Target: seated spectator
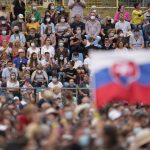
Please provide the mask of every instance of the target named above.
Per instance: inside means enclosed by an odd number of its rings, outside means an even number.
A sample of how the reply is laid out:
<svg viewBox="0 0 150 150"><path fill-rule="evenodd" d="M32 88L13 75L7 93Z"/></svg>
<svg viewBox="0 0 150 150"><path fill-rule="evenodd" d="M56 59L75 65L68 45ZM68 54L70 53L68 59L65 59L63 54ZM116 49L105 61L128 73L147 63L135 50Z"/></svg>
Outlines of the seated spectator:
<svg viewBox="0 0 150 150"><path fill-rule="evenodd" d="M144 22L145 24L149 24L150 22L150 1L147 5L147 9L148 9L144 14Z"/></svg>
<svg viewBox="0 0 150 150"><path fill-rule="evenodd" d="M20 66L19 71L19 76L18 74L19 78L20 85L23 85L26 79L29 78L30 78L30 69L31 68L27 67L27 65L22 63Z"/></svg>
<svg viewBox="0 0 150 150"><path fill-rule="evenodd" d="M55 75L52 76L52 80L48 85L48 87L52 89L56 87L62 88L63 86L61 82L59 80L58 82L58 77Z"/></svg>
<svg viewBox="0 0 150 150"><path fill-rule="evenodd" d="M41 15L39 10L38 12L38 8L36 3L33 3L32 6L32 13L35 18L36 23L37 22L40 22L41 20Z"/></svg>
<svg viewBox="0 0 150 150"><path fill-rule="evenodd" d="M31 47L30 46L31 41L36 41L36 45L37 47L41 47L41 38L39 32L38 34L34 28L31 28L29 31L27 36L26 37L27 43L27 47Z"/></svg>
<svg viewBox="0 0 150 150"><path fill-rule="evenodd" d="M144 17L143 19L143 10L142 12L140 3L135 3L134 6L134 10L132 12L132 29L136 29L137 28L142 29L142 25Z"/></svg>
<svg viewBox="0 0 150 150"><path fill-rule="evenodd" d="M40 32L42 37L44 35L46 30L48 26L51 26L52 31L51 32L51 33L55 33L55 30L54 23L51 22L51 17L48 15L47 14L44 18L42 25L41 23L41 27Z"/></svg>
<svg viewBox="0 0 150 150"><path fill-rule="evenodd" d="M130 37L130 42L129 42L130 44L130 48L137 50L136 49L144 48L144 40L140 33L139 29L138 28L134 30L133 36Z"/></svg>
<svg viewBox="0 0 150 150"><path fill-rule="evenodd" d="M54 100L58 100L62 98L61 88L57 86L55 86L52 90L54 94L53 95Z"/></svg>
<svg viewBox="0 0 150 150"><path fill-rule="evenodd" d="M85 26L86 30L86 39L88 40L92 38L93 42L91 44L95 46L96 47L100 48L101 46L99 43L101 39L101 37L99 36L101 28L101 26L99 22L99 21L96 20L96 18L95 13L91 13L90 16L90 20L86 22Z"/></svg>
<svg viewBox="0 0 150 150"><path fill-rule="evenodd" d="M32 15L29 17L29 19L26 25L27 32L31 31L29 30L33 28L35 29L35 32L39 33L40 31L40 26L39 22L37 22L35 17Z"/></svg>
<svg viewBox="0 0 150 150"><path fill-rule="evenodd" d="M89 54L87 54L84 60L84 64L83 62L85 68L88 69L91 62L91 60L89 56Z"/></svg>
<svg viewBox="0 0 150 150"><path fill-rule="evenodd" d="M21 46L24 46L26 41L26 39L23 33L21 33L18 26L14 26L13 31L14 35L13 33L10 38L10 43L14 44L15 41L18 40L21 42Z"/></svg>
<svg viewBox="0 0 150 150"><path fill-rule="evenodd" d="M83 66L83 62L80 60L79 59L79 54L76 52L73 53L73 58L72 58L75 63L73 68L77 69L78 67L82 67Z"/></svg>
<svg viewBox="0 0 150 150"><path fill-rule="evenodd" d="M143 31L144 29L144 34L146 45L146 47L148 42L149 44L150 40L150 23L145 25ZM150 20L149 19L149 21L150 21Z"/></svg>
<svg viewBox="0 0 150 150"><path fill-rule="evenodd" d="M19 49L22 49L24 47L21 45L21 41L19 40L17 40L13 43L12 48L11 55L13 59L17 57Z"/></svg>
<svg viewBox="0 0 150 150"><path fill-rule="evenodd" d="M61 39L63 35L66 29L67 30L69 27L70 29L70 26L66 21L64 16L61 16L59 20L58 21L58 22L55 27L56 34L59 40L60 37Z"/></svg>
<svg viewBox="0 0 150 150"><path fill-rule="evenodd" d="M94 5L91 6L91 11L89 12L92 12L96 14L96 18L99 22L101 20L100 16L97 11L97 7ZM89 19L90 19L90 18L89 17Z"/></svg>
<svg viewBox="0 0 150 150"><path fill-rule="evenodd" d="M49 37L52 43L52 46L55 47L56 45L56 38L55 33L52 33L52 28L53 27L49 26L47 27L46 28L46 29L42 37L42 45L43 45L46 38Z"/></svg>
<svg viewBox="0 0 150 150"><path fill-rule="evenodd" d="M81 34L84 35L85 33L85 23L81 22L81 18L80 14L76 14L74 18L74 22L70 23L72 24L70 25L73 32L76 33L77 27L80 27L81 31Z"/></svg>
<svg viewBox="0 0 150 150"><path fill-rule="evenodd" d="M2 36L9 35L10 37L11 31L11 30L9 22L3 17L0 19L0 35L4 35ZM5 30L5 34L4 32Z"/></svg>
<svg viewBox="0 0 150 150"><path fill-rule="evenodd" d="M114 49L113 46L113 45L109 39L110 38L105 38L104 43L104 45L102 47L103 50L110 50Z"/></svg>
<svg viewBox="0 0 150 150"><path fill-rule="evenodd" d="M19 49L18 52L18 57L14 58L13 62L15 67L18 69L19 69L21 64L25 64L26 66L27 62L27 59L25 57L25 51L23 49Z"/></svg>
<svg viewBox="0 0 150 150"><path fill-rule="evenodd" d="M31 56L27 63L29 65L27 65L30 69L31 74L35 71L37 66L40 62L39 62L37 53L33 52L31 55Z"/></svg>
<svg viewBox="0 0 150 150"><path fill-rule="evenodd" d="M119 21L119 17L121 13L122 14L124 18L124 20L130 22L131 21L131 17L128 11L125 10L125 6L121 4L121 6L120 4L117 12L116 12L114 17L114 21L117 22Z"/></svg>
<svg viewBox="0 0 150 150"><path fill-rule="evenodd" d="M15 72L16 74L16 78L18 76L18 72L16 68L14 67L13 66L13 62L12 61L8 61L7 64L6 68L3 69L2 74L2 80L5 84L10 78L10 76L11 72Z"/></svg>
<svg viewBox="0 0 150 150"><path fill-rule="evenodd" d="M10 15L7 10L6 7L7 7L5 3L1 3L3 4L0 4L1 5L0 8L1 6L0 11L0 21L1 19L2 18L4 17L7 21L10 21Z"/></svg>
<svg viewBox="0 0 150 150"><path fill-rule="evenodd" d="M30 46L27 50L27 57L29 60L33 52L35 52L37 55L39 60L40 56L40 50L36 45L36 41L35 40L30 42Z"/></svg>
<svg viewBox="0 0 150 150"><path fill-rule="evenodd" d="M42 87L45 86L43 87L47 86L48 80L48 75L47 74L43 69L42 65L37 65L36 70L32 73L31 77L31 81L34 87Z"/></svg>
<svg viewBox="0 0 150 150"><path fill-rule="evenodd" d="M7 40L3 40L2 43L2 45L0 47L0 53L3 54L1 53L6 52L9 57L11 56L12 49L10 48L9 43Z"/></svg>
<svg viewBox="0 0 150 150"><path fill-rule="evenodd" d="M75 52L82 53L85 57L85 55L87 52L85 48L85 47L87 43L86 38L83 34L82 36L81 29L80 27L77 27L75 31L75 35L74 33L73 37L70 38L70 55L71 57L73 53Z"/></svg>
<svg viewBox="0 0 150 150"><path fill-rule="evenodd" d="M115 51L127 51L129 49L126 48L124 43L122 42L124 41L118 41L116 47Z"/></svg>
<svg viewBox="0 0 150 150"><path fill-rule="evenodd" d="M6 52L3 52L0 56L0 61L1 59L0 64L1 62L0 66L1 68L0 69L3 69L6 68L7 63L10 59L10 58ZM1 70L0 71L1 74Z"/></svg>
<svg viewBox="0 0 150 150"><path fill-rule="evenodd" d="M47 37L45 40L44 44L41 49L41 54L43 59L44 57L45 52L49 52L51 58L53 58L55 55L55 50L53 46L52 47L52 42L50 38L51 37Z"/></svg>
<svg viewBox="0 0 150 150"><path fill-rule="evenodd" d="M125 21L124 18L123 14L120 14L119 19L119 20L115 25L116 32L118 29L122 30L125 35L127 35L127 32L131 31L131 27L129 22Z"/></svg>
<svg viewBox="0 0 150 150"><path fill-rule="evenodd" d="M4 40L7 44L8 43L11 41L10 40L10 36L8 35L6 35L6 31L4 29L2 32L2 35L0 35L0 47L2 44ZM10 44L8 44L8 45L9 45Z"/></svg>
<svg viewBox="0 0 150 150"><path fill-rule="evenodd" d="M76 69L73 68L75 63L74 61L70 61L68 64L68 68L64 69L64 83L65 81L64 86L67 87L70 79L74 79L75 82L76 80L76 76L77 74Z"/></svg>
<svg viewBox="0 0 150 150"><path fill-rule="evenodd" d="M16 26L18 26L20 31L23 32L27 31L26 30L26 26L24 21L24 17L23 14L19 14L17 18L17 20L15 20L11 23L11 27L12 29Z"/></svg>
<svg viewBox="0 0 150 150"><path fill-rule="evenodd" d="M10 93L14 96L18 96L19 92L19 82L17 81L17 77L15 72L11 72L10 75L10 77L8 81L7 82L6 86L8 89L9 93Z"/></svg>
<svg viewBox="0 0 150 150"><path fill-rule="evenodd" d="M65 11L65 7L64 6L60 6L60 11L57 11L57 18L61 18L59 17L64 16L67 22L69 21L69 16L68 12Z"/></svg>

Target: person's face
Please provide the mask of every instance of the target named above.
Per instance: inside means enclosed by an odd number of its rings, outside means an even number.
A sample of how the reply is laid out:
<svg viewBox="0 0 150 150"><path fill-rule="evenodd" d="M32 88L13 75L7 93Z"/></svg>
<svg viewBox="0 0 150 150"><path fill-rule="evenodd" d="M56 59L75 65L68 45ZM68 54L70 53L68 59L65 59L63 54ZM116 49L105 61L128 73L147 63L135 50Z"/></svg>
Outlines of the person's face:
<svg viewBox="0 0 150 150"><path fill-rule="evenodd" d="M81 17L78 15L75 17L75 21L80 22L81 21Z"/></svg>
<svg viewBox="0 0 150 150"><path fill-rule="evenodd" d="M88 75L85 75L84 77L84 81L87 82L89 81Z"/></svg>
<svg viewBox="0 0 150 150"><path fill-rule="evenodd" d="M30 31L30 35L35 35L35 31L31 29Z"/></svg>
<svg viewBox="0 0 150 150"><path fill-rule="evenodd" d="M105 42L105 46L109 46L110 44L110 43L107 39Z"/></svg>
<svg viewBox="0 0 150 150"><path fill-rule="evenodd" d="M124 21L124 17L123 14L120 14L120 21Z"/></svg>
<svg viewBox="0 0 150 150"><path fill-rule="evenodd" d="M7 41L4 40L2 43L2 46L7 46Z"/></svg>
<svg viewBox="0 0 150 150"><path fill-rule="evenodd" d="M74 80L71 79L69 82L70 85L74 85Z"/></svg>
<svg viewBox="0 0 150 150"><path fill-rule="evenodd" d="M140 3L136 8L138 9L142 8L141 7Z"/></svg>
<svg viewBox="0 0 150 150"><path fill-rule="evenodd" d="M33 54L33 59L37 59L37 54Z"/></svg>
<svg viewBox="0 0 150 150"><path fill-rule="evenodd" d="M12 67L13 65L10 61L7 65L8 67Z"/></svg>
<svg viewBox="0 0 150 150"><path fill-rule="evenodd" d="M23 52L19 53L19 55L20 57L24 57L26 55L24 54L26 53Z"/></svg>
<svg viewBox="0 0 150 150"><path fill-rule="evenodd" d="M49 38L46 40L46 44L49 45L50 45L51 41Z"/></svg>
<svg viewBox="0 0 150 150"><path fill-rule="evenodd" d="M10 77L10 78L14 80L16 77L16 75L15 74L11 74Z"/></svg>
<svg viewBox="0 0 150 150"><path fill-rule="evenodd" d="M123 48L123 42L120 42L119 44L119 48Z"/></svg>
<svg viewBox="0 0 150 150"><path fill-rule="evenodd" d="M120 11L120 12L124 12L125 11L125 7L123 6L121 6Z"/></svg>
<svg viewBox="0 0 150 150"><path fill-rule="evenodd" d="M45 56L46 59L49 59L50 57L49 53L46 53Z"/></svg>

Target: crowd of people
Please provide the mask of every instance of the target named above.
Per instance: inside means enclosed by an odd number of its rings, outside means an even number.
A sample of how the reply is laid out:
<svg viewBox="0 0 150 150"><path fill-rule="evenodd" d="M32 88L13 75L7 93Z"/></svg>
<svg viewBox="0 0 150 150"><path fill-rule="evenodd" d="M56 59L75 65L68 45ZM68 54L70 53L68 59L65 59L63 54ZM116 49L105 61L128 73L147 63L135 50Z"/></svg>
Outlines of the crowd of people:
<svg viewBox="0 0 150 150"><path fill-rule="evenodd" d="M114 16L107 16L103 17L97 12L98 8L93 5L88 13L84 16L84 11L86 4L84 0L68 0L68 7L71 12L67 12L65 7L58 3L57 7L52 1L42 14L37 5L33 0L30 13L25 13L27 7L23 0L14 0L9 11L4 3L0 4L0 93L0 149L13 150L81 150L150 150L150 107L141 105L130 106L125 102L112 104L97 111L90 96L90 74L89 67L90 61L89 51L95 50L100 51L137 51L140 49L145 49L150 50L150 3L147 4L147 8L144 12L140 7L140 3L135 3L132 13L128 12L124 5L120 5Z"/></svg>

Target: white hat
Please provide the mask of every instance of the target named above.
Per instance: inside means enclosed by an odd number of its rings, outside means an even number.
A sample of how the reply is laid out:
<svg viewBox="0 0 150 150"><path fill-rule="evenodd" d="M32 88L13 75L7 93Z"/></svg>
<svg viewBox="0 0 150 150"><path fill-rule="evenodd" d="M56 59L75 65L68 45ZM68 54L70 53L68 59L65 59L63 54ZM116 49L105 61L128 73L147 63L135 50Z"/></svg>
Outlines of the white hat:
<svg viewBox="0 0 150 150"><path fill-rule="evenodd" d="M113 110L109 112L108 115L109 119L114 120L115 120L121 117L122 113L120 111L116 110Z"/></svg>
<svg viewBox="0 0 150 150"><path fill-rule="evenodd" d="M16 96L12 99L17 100L19 100L19 98L20 97Z"/></svg>
<svg viewBox="0 0 150 150"><path fill-rule="evenodd" d="M93 5L92 4L91 9L96 9L96 7L97 6Z"/></svg>
<svg viewBox="0 0 150 150"><path fill-rule="evenodd" d="M24 18L23 14L19 14L18 16L21 20L22 19Z"/></svg>

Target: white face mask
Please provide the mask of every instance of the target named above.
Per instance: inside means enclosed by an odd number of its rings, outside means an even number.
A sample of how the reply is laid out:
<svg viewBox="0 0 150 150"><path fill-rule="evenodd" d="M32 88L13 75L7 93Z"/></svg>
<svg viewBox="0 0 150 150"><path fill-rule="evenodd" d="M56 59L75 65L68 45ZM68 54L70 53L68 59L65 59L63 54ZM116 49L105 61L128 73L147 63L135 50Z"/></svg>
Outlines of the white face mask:
<svg viewBox="0 0 150 150"><path fill-rule="evenodd" d="M94 13L96 13L96 10L93 10Z"/></svg>
<svg viewBox="0 0 150 150"><path fill-rule="evenodd" d="M22 70L25 70L26 69L25 65L23 68L22 66Z"/></svg>
<svg viewBox="0 0 150 150"><path fill-rule="evenodd" d="M35 21L35 17L32 17L31 20L34 21Z"/></svg>
<svg viewBox="0 0 150 150"><path fill-rule="evenodd" d="M55 6L51 6L51 9L54 10L55 8Z"/></svg>
<svg viewBox="0 0 150 150"><path fill-rule="evenodd" d="M46 21L49 22L50 22L50 18L46 18Z"/></svg>
<svg viewBox="0 0 150 150"><path fill-rule="evenodd" d="M65 115L65 118L69 120L73 118L73 113L70 111L66 112L65 111L64 117Z"/></svg>
<svg viewBox="0 0 150 150"><path fill-rule="evenodd" d="M7 32L4 30L2 31L2 35L6 35Z"/></svg>
<svg viewBox="0 0 150 150"><path fill-rule="evenodd" d="M37 10L37 7L35 6L32 7L33 10Z"/></svg>
<svg viewBox="0 0 150 150"><path fill-rule="evenodd" d="M63 18L59 21L64 22L65 22L65 19Z"/></svg>
<svg viewBox="0 0 150 150"><path fill-rule="evenodd" d="M81 34L81 30L77 30L77 34Z"/></svg>
<svg viewBox="0 0 150 150"><path fill-rule="evenodd" d="M7 22L5 21L0 22L3 24L4 24Z"/></svg>
<svg viewBox="0 0 150 150"><path fill-rule="evenodd" d="M91 20L95 20L95 16L91 16L91 18L90 16Z"/></svg>
<svg viewBox="0 0 150 150"><path fill-rule="evenodd" d="M35 45L35 43L31 43L31 46L34 47Z"/></svg>

